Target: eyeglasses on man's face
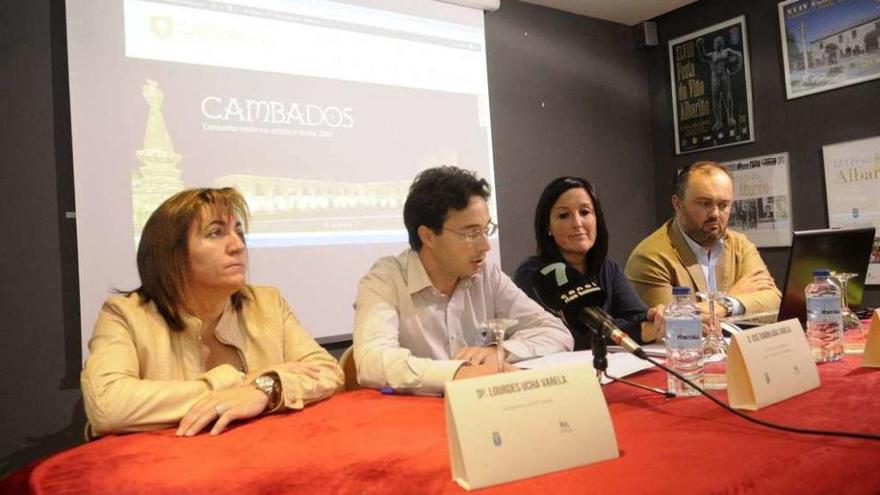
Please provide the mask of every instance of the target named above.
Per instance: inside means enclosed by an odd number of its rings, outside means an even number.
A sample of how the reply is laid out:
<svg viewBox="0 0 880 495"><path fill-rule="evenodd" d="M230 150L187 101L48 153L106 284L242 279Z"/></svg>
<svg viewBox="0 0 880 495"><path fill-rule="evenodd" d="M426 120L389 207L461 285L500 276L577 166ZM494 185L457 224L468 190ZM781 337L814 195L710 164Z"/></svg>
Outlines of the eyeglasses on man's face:
<svg viewBox="0 0 880 495"><path fill-rule="evenodd" d="M444 227L443 230L451 232L458 235L466 242L470 244L474 243L484 237L488 239L491 236L497 231L497 224L490 221L486 227L482 228L476 228L465 231L461 231Z"/></svg>

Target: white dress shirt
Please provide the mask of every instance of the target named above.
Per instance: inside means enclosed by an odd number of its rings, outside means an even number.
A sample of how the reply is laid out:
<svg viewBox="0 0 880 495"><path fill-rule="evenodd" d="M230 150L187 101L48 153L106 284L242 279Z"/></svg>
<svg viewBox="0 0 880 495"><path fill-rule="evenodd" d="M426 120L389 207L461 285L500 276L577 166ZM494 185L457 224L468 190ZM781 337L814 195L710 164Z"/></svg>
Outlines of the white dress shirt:
<svg viewBox="0 0 880 495"><path fill-rule="evenodd" d="M569 331L559 319L548 313L524 293L495 264L485 263L473 278L459 280L451 295L444 295L432 285L417 252L407 249L397 256L381 258L360 281L357 299L354 335L354 353L360 385L377 388L387 386L405 392L442 393L444 383L452 379L464 361L450 359L463 347L491 345L494 341L492 333L485 326L486 320L493 318L510 318L518 320L516 325L507 330L504 343L509 362L570 350L573 346L573 339Z"/></svg>

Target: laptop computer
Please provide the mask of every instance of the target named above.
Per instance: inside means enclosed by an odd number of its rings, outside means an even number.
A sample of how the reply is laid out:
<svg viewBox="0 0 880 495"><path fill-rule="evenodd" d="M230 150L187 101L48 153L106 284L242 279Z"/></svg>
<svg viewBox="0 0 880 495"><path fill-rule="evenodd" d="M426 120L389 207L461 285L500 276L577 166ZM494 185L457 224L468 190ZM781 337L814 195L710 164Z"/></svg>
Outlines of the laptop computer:
<svg viewBox="0 0 880 495"><path fill-rule="evenodd" d="M805 287L813 281L812 270L823 268L838 272L856 273L858 275L848 281L847 301L850 306L856 306L861 302L869 259L875 236L875 227L852 228L826 229L793 232L793 237L782 294L782 300L778 311L748 314L725 318L724 321L744 328L758 326L794 318L798 318L804 326L806 321Z"/></svg>

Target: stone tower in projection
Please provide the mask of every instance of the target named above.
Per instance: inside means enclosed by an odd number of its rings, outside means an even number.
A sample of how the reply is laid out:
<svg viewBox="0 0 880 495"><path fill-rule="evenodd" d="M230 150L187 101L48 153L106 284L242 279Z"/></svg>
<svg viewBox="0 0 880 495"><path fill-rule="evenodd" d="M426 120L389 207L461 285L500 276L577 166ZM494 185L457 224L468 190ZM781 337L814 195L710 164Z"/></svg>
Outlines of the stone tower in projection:
<svg viewBox="0 0 880 495"><path fill-rule="evenodd" d="M146 129L143 148L134 153L141 164L138 169L132 171L132 194L134 227L135 237L138 238L147 220L154 210L166 199L185 188L181 178L181 171L177 166L183 158L175 152L161 112L164 96L155 81L148 80L143 87L143 95L149 107Z"/></svg>

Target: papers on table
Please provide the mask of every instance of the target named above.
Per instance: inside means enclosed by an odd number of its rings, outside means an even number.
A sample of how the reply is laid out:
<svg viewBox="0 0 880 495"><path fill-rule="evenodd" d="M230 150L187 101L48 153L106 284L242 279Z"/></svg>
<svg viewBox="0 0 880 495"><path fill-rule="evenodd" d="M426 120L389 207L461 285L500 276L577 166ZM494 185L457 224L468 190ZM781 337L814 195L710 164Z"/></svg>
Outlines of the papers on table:
<svg viewBox="0 0 880 495"><path fill-rule="evenodd" d="M528 369L544 369L567 364L587 363L592 367L593 357L591 350L559 353L516 363L517 367ZM609 352L607 356L608 366L606 373L611 376L622 377L653 367L651 363L642 360L631 354L625 352L615 353ZM604 385L612 381L603 376L599 382Z"/></svg>
<svg viewBox="0 0 880 495"><path fill-rule="evenodd" d="M644 345L641 346L648 356L665 359L666 355L666 348L664 342L662 341ZM627 353L629 352L619 346L613 345L609 345L607 348L609 353Z"/></svg>
<svg viewBox="0 0 880 495"><path fill-rule="evenodd" d="M666 358L666 349L664 341L661 339L660 341L644 345L641 346L648 356L664 359ZM622 347L614 345L609 345L607 348L609 353L628 353ZM729 346L731 341L730 337L724 337L725 343ZM737 329L737 333L742 331Z"/></svg>

